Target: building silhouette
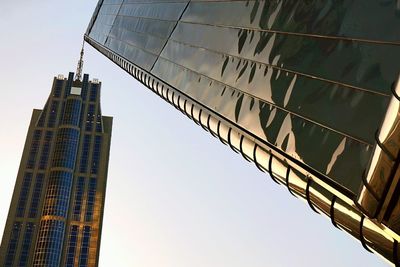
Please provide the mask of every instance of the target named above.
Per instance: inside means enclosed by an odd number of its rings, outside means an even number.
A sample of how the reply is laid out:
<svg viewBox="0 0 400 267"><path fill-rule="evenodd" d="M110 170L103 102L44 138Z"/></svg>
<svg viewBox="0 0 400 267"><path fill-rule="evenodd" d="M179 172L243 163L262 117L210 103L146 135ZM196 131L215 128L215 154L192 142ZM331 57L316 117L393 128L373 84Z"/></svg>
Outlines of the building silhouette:
<svg viewBox="0 0 400 267"><path fill-rule="evenodd" d="M400 86L398 82L400 50L400 6L398 0L382 4L376 2L365 5L358 1L347 1L339 3L308 1L160 1L99 0L85 35L86 41L144 85L249 161L253 161L260 170L268 173L275 182L286 186L290 193L305 200L313 210L329 217L335 227L340 228L359 240L367 250L377 252L390 261L399 264L400 205L399 200L400 192L398 167L400 162L398 118Z"/></svg>
<svg viewBox="0 0 400 267"><path fill-rule="evenodd" d="M74 73L70 72L67 79L60 75L54 78L50 95L42 111L35 108L32 115L6 224L0 249L0 266L97 266L98 263L108 164L112 122L112 117L101 116L100 93L101 83L96 79L89 81L89 75L85 74L82 80L74 79ZM83 60L77 68L80 74Z"/></svg>

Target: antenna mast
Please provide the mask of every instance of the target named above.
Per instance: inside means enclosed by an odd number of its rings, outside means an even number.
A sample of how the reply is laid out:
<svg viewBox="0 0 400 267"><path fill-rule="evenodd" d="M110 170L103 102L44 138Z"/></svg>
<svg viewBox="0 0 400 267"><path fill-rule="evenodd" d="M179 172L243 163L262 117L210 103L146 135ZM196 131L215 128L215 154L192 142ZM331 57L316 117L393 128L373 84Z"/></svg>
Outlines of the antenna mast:
<svg viewBox="0 0 400 267"><path fill-rule="evenodd" d="M77 68L75 76L75 80L81 80L82 76L83 66L84 60L83 62L84 48L84 42L83 40L82 47L80 54L80 58L78 62Z"/></svg>

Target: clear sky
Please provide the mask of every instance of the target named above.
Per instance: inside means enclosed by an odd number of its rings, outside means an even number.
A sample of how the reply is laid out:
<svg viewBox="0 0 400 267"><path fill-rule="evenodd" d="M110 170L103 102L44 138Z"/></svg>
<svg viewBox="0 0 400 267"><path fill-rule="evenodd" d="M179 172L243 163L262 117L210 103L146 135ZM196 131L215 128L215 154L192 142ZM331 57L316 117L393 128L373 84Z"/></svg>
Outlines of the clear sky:
<svg viewBox="0 0 400 267"><path fill-rule="evenodd" d="M84 72L102 81L102 114L113 116L114 121L100 259L100 267L118 266L147 267L221 267L364 266L389 266L382 259L364 250L358 241L333 227L328 219L314 213L305 203L291 196L285 187L276 185L271 179L202 129L173 107L137 82L121 69L91 47L86 45ZM53 76L75 71L83 35L97 1L93 0L42 0L38 1L0 0L1 41L0 46L0 126L0 238L3 231L31 114L33 108L43 108L51 88Z"/></svg>

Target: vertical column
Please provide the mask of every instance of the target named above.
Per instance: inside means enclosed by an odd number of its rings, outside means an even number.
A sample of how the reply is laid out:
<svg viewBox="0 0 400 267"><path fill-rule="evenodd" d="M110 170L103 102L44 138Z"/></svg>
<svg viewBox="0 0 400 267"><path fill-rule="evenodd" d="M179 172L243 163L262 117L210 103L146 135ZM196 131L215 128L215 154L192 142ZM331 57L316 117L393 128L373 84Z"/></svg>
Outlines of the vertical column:
<svg viewBox="0 0 400 267"><path fill-rule="evenodd" d="M71 93L66 99L63 117L57 132L52 164L50 169L48 185L46 192L41 220L40 219L39 231L35 249L35 256L33 266L40 267L38 266L54 267L59 266L61 257L70 200L73 181L73 176L79 141L80 133L79 123L82 101L80 94L80 88L72 87Z"/></svg>

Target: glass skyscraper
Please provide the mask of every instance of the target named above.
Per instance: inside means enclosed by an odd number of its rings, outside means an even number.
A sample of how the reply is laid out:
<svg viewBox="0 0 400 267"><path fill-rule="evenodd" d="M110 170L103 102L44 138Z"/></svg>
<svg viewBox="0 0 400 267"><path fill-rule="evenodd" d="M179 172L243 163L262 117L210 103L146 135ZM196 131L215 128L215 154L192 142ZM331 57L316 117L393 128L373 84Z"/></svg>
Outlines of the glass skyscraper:
<svg viewBox="0 0 400 267"><path fill-rule="evenodd" d="M207 0L100 0L87 29L85 40L144 85L249 161L253 161L260 170L268 173L274 181L287 187L290 193L305 200L313 210L329 217L334 226L347 232L361 241L362 246L368 250L377 252L393 263L399 264L400 219L399 150L400 146L399 135L400 86L398 82L400 50L400 1L360 1L230 0L211 1Z"/></svg>
<svg viewBox="0 0 400 267"><path fill-rule="evenodd" d="M26 266L97 266L98 262L108 165L112 122L112 117L101 116L100 93L101 83L97 80L89 81L89 75L85 74L82 80L74 79L74 73L70 72L67 79L60 75L54 78L52 90L43 110L34 110L32 116L6 224L0 249L0 266L8 267L15 266L21 267Z"/></svg>

